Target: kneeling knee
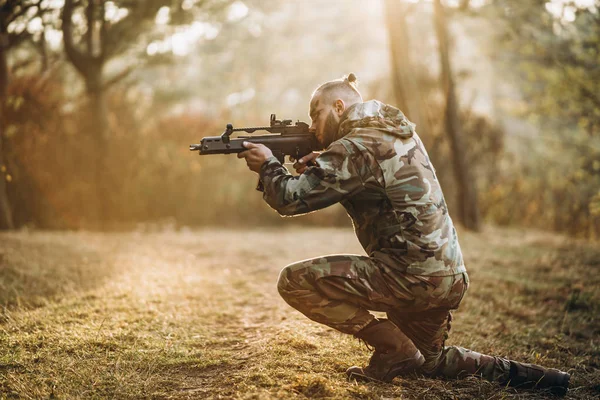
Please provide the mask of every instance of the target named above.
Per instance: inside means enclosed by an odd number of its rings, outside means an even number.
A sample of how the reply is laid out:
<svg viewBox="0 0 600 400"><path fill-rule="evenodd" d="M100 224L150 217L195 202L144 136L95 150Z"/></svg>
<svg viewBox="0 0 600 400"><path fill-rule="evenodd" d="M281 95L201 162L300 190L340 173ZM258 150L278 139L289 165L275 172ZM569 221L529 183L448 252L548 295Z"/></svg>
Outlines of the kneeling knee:
<svg viewBox="0 0 600 400"><path fill-rule="evenodd" d="M284 299L289 295L290 285L290 266L288 265L281 270L278 280L277 284L277 288L279 293Z"/></svg>
<svg viewBox="0 0 600 400"><path fill-rule="evenodd" d="M310 268L306 268L303 263L298 263L294 264L291 264L283 268L280 273L277 284L278 291L283 298L287 300L295 296L300 292L310 291L314 291L314 289L311 278L311 272Z"/></svg>

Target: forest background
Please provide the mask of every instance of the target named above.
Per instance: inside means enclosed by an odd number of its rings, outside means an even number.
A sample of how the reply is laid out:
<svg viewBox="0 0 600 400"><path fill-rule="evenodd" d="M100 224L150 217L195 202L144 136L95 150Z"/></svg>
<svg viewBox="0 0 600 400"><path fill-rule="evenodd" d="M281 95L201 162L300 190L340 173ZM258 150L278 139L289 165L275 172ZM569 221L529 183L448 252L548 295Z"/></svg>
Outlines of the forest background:
<svg viewBox="0 0 600 400"><path fill-rule="evenodd" d="M386 1L164 0L130 1L78 0L1 0L0 5L0 228L24 228L128 230L171 227L280 225L282 221L255 192L256 176L233 156L200 157L187 149L205 136L219 135L228 122L236 127L266 125L270 115L309 122L307 109L310 95L319 84L354 71L365 99L376 99L398 106L414 121L436 167L453 218L466 228L477 230L485 223L534 227L565 232L577 237L598 238L600 229L600 0L532 0ZM350 224L342 208L337 207L293 221L298 224L332 226Z"/></svg>

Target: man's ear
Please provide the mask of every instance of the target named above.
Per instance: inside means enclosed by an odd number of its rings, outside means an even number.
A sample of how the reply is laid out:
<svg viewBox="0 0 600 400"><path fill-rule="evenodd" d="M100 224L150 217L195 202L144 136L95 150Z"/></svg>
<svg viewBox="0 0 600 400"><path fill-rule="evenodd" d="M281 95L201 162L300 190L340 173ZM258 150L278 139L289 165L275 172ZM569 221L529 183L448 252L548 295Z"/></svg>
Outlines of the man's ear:
<svg viewBox="0 0 600 400"><path fill-rule="evenodd" d="M339 116L341 116L345 110L346 108L345 104L342 99L337 99L334 104L334 109L338 115Z"/></svg>

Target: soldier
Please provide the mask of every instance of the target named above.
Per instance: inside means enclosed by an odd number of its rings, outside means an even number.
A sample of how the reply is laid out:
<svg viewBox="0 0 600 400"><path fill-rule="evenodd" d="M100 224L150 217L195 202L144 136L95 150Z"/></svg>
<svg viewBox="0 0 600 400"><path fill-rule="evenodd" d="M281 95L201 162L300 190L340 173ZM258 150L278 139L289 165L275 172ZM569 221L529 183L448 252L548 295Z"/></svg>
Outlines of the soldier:
<svg viewBox="0 0 600 400"><path fill-rule="evenodd" d="M486 355L455 346L444 347L452 318L451 311L458 307L469 285L469 281L458 240L435 170L413 124L398 109L375 100L364 102L357 88L355 74L350 74L342 79L327 82L316 89L310 102L311 131L325 151L304 156L293 165L300 175L294 177L262 144L244 143L248 150L239 154L251 170L258 173L264 189L263 199L281 215L298 215L321 209L339 202L344 206L352 220L357 237L368 255L332 255L301 261L287 266L282 270L278 282L279 293L287 303L311 319L363 340L375 349L367 367L351 367L346 371L349 378L390 382L395 377L417 371L429 376L456 378L472 375L511 386L549 388L560 395L566 393L570 375L560 371ZM388 319L377 319L368 310L386 312Z"/></svg>

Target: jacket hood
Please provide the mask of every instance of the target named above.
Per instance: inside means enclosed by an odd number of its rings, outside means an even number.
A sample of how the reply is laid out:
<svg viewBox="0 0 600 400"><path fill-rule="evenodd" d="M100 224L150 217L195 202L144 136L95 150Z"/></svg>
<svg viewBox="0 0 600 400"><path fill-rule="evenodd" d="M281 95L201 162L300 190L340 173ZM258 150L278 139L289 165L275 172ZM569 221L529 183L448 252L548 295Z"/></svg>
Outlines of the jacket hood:
<svg viewBox="0 0 600 400"><path fill-rule="evenodd" d="M358 128L363 128L382 131L393 135L403 139L411 138L415 132L415 124L409 121L399 109L376 100L372 100L362 103L358 103L351 106L346 110L340 119L340 123L336 140L346 135L352 130Z"/></svg>

